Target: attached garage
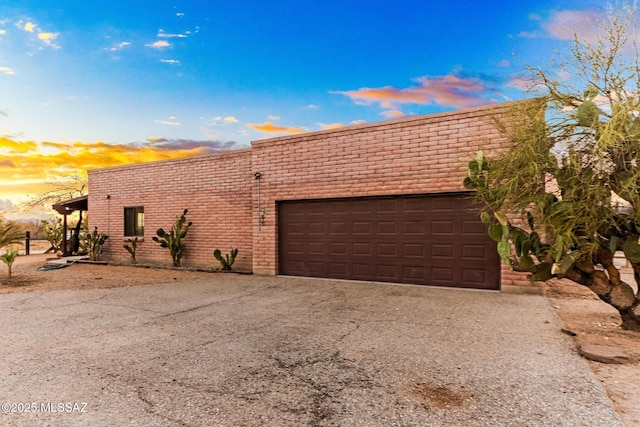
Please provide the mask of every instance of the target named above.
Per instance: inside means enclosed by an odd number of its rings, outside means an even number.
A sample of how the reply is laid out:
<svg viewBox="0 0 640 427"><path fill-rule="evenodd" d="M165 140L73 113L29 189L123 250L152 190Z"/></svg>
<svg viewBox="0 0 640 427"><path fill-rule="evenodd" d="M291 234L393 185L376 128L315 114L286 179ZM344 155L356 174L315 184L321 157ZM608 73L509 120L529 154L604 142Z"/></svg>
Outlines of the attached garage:
<svg viewBox="0 0 640 427"><path fill-rule="evenodd" d="M261 274L335 278L497 290L514 285L530 285L526 274L513 271L501 261L475 210L471 209L463 181L468 172L468 162L481 150L490 157L509 148L513 142L497 123L507 120L525 104L518 102L419 116L412 116L376 123L364 123L338 128L253 141L251 148L196 157L89 171L90 230L95 227L111 236L103 248L103 258L125 262L130 258L120 242L130 237L122 213L133 207L144 209L145 230L150 231L172 224L179 213L188 208L188 220L192 222L183 265L207 268L219 266L211 254L217 247L224 252L234 248L240 250L233 269ZM143 262L168 262L168 252L148 238L139 240L136 257ZM180 174L181 192L174 191L176 174Z"/></svg>
<svg viewBox="0 0 640 427"><path fill-rule="evenodd" d="M286 275L389 282L499 290L500 286L500 262L493 242L487 235L484 225L480 222L477 210L472 209L468 193L445 194L286 201L278 202L278 227L279 273Z"/></svg>

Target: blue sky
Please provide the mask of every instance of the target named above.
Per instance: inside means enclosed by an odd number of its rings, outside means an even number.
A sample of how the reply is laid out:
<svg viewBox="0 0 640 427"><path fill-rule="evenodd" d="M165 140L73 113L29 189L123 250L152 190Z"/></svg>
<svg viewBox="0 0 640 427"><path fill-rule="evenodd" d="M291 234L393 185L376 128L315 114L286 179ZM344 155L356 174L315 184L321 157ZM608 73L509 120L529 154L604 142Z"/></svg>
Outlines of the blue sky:
<svg viewBox="0 0 640 427"><path fill-rule="evenodd" d="M19 168L39 168L56 154L63 154L52 174L66 174L78 169L204 153L248 146L250 141L282 135L468 107L523 98L527 95L513 86L513 80L526 64L540 65L549 59L553 49L608 4L603 1L467 1L455 2L399 0L201 1L57 1L1 0L0 11L0 153L0 165L10 171L0 178L0 200L8 201L17 181L34 191L44 178L35 173L25 177L16 173ZM30 165L25 159L45 154L45 159Z"/></svg>

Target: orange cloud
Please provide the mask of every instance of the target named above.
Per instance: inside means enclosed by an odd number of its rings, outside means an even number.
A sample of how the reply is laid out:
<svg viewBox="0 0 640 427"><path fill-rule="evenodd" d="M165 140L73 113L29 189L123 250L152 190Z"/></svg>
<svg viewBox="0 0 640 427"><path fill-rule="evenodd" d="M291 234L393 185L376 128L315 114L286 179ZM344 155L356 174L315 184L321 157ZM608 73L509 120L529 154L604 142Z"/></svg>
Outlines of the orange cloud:
<svg viewBox="0 0 640 427"><path fill-rule="evenodd" d="M28 151L36 150L38 146L35 142L29 141L23 142L19 141L15 141L9 138L5 137L0 137L0 153L5 152L6 154L19 153L30 152Z"/></svg>
<svg viewBox="0 0 640 427"><path fill-rule="evenodd" d="M246 124L253 129L264 132L284 134L296 134L305 133L306 130L298 128L293 127L289 127L277 126L270 122L266 122L262 124Z"/></svg>
<svg viewBox="0 0 640 427"><path fill-rule="evenodd" d="M345 95L352 99L356 104L369 105L376 103L388 110L397 110L400 104L417 104L426 105L433 104L446 107L463 108L475 107L497 102L486 97L489 91L485 86L484 82L476 78L463 78L450 74L450 75L430 77L425 76L414 80L420 84L406 88L397 88L390 86L375 88L364 88L348 91L332 91L331 93Z"/></svg>
<svg viewBox="0 0 640 427"><path fill-rule="evenodd" d="M343 127L346 126L340 123L324 124L326 123L319 123L319 125L323 130L338 129Z"/></svg>
<svg viewBox="0 0 640 427"><path fill-rule="evenodd" d="M397 110L388 110L381 112L380 115L386 118L391 119L401 118L405 116L406 114L401 111Z"/></svg>
<svg viewBox="0 0 640 427"><path fill-rule="evenodd" d="M5 197L13 198L16 202L47 190L47 182L53 178L63 178L74 175L84 175L88 170L121 165L202 155L234 148L235 142L180 140L172 140L158 138L143 144L109 144L102 142L91 143L83 142L44 142L40 143L15 141L5 137L0 137L0 175L0 193Z"/></svg>

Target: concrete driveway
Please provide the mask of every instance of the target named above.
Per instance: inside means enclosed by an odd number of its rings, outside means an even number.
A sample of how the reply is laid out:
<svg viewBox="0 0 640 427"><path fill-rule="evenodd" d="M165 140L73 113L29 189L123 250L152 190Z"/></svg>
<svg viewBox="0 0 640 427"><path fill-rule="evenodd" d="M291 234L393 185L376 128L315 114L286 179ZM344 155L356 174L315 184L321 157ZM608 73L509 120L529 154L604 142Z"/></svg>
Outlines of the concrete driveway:
<svg viewBox="0 0 640 427"><path fill-rule="evenodd" d="M109 289L19 293L0 295L0 326L2 335L0 377L1 424L20 426L46 425L93 426L135 425L154 426L527 426L621 426L610 400L586 364L576 353L569 338L560 333L560 324L545 297L385 284L277 277L218 274L195 281Z"/></svg>

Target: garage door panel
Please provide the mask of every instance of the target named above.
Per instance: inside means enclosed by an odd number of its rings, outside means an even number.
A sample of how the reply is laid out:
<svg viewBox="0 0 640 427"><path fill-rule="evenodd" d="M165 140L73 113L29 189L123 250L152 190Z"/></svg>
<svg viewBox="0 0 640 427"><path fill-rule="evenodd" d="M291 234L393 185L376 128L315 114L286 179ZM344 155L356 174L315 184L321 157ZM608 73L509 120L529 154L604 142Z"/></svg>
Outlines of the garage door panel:
<svg viewBox="0 0 640 427"><path fill-rule="evenodd" d="M459 206L457 200L453 198L441 197L443 198L438 198L433 200L431 204L431 212L456 212Z"/></svg>
<svg viewBox="0 0 640 427"><path fill-rule="evenodd" d="M431 279L434 284L448 284L453 283L454 277L454 269L450 267L432 267L431 272Z"/></svg>
<svg viewBox="0 0 640 427"><path fill-rule="evenodd" d="M381 257L394 257L398 256L397 245L396 243L378 243L376 246L376 254Z"/></svg>
<svg viewBox="0 0 640 427"><path fill-rule="evenodd" d="M454 245L450 244L431 244L431 257L434 259L446 259L450 260L454 259L455 255L455 249Z"/></svg>
<svg viewBox="0 0 640 427"><path fill-rule="evenodd" d="M398 223L391 221L378 221L376 225L377 233L378 236L393 236L397 235L397 229Z"/></svg>
<svg viewBox="0 0 640 427"><path fill-rule="evenodd" d="M482 235L486 234L486 229L483 223L479 221L464 220L462 223L462 232L466 235Z"/></svg>
<svg viewBox="0 0 640 427"><path fill-rule="evenodd" d="M349 205L349 201L334 201L328 204L329 208L329 214L332 215L343 215L348 212Z"/></svg>
<svg viewBox="0 0 640 427"><path fill-rule="evenodd" d="M304 274L314 277L325 277L327 274L326 269L326 265L324 262L316 261L309 261L304 264L307 268L308 274Z"/></svg>
<svg viewBox="0 0 640 427"><path fill-rule="evenodd" d="M373 228L373 224L369 221L354 221L352 224L352 233L355 235L363 235L367 236L371 235Z"/></svg>
<svg viewBox="0 0 640 427"><path fill-rule="evenodd" d="M425 267L421 266L403 266L403 281L408 281L412 283L417 280L419 283L424 280L426 272Z"/></svg>
<svg viewBox="0 0 640 427"><path fill-rule="evenodd" d="M424 258L426 252L424 243L404 243L403 246L403 256L407 258L418 258L420 259Z"/></svg>
<svg viewBox="0 0 640 427"><path fill-rule="evenodd" d="M426 225L424 221L418 220L413 220L409 221L403 221L403 232L404 236L424 237L426 233Z"/></svg>
<svg viewBox="0 0 640 427"><path fill-rule="evenodd" d="M469 283L484 283L487 278L486 270L478 268L477 269L469 268L464 268L462 271L462 281Z"/></svg>
<svg viewBox="0 0 640 427"><path fill-rule="evenodd" d="M378 199L377 201L376 212L382 214L394 214L398 212L398 204L396 199Z"/></svg>
<svg viewBox="0 0 640 427"><path fill-rule="evenodd" d="M347 264L343 262L332 262L330 263L329 264L329 272L331 276L330 277L344 278L347 277Z"/></svg>
<svg viewBox="0 0 640 427"><path fill-rule="evenodd" d="M324 230L325 224L321 222L310 222L308 223L307 232L311 235L316 235L320 236L324 235ZM299 228L297 226L295 232L298 232ZM304 230L304 226L300 229Z"/></svg>
<svg viewBox="0 0 640 427"><path fill-rule="evenodd" d="M346 243L338 242L333 242L329 244L329 255L332 256L339 256L343 255L346 256L347 254L348 245Z"/></svg>
<svg viewBox="0 0 640 427"><path fill-rule="evenodd" d="M289 266L290 270L290 274L295 275L305 275L306 264L303 260L298 261L294 260L291 260Z"/></svg>
<svg viewBox="0 0 640 427"><path fill-rule="evenodd" d="M357 263L357 262L352 264L352 274L354 278L359 279L366 280L371 278L374 274L373 270L373 266L371 264Z"/></svg>
<svg viewBox="0 0 640 427"><path fill-rule="evenodd" d="M495 244L488 236L484 226L479 219L478 212L468 208L469 203L463 195L423 195L357 199L297 201L280 202L279 207L279 272L283 274L307 276L382 281L489 289L499 289L500 266Z"/></svg>
<svg viewBox="0 0 640 427"><path fill-rule="evenodd" d="M303 235L305 232L305 226L306 224L302 222L292 222L288 224L287 225L287 232L290 234L294 234Z"/></svg>
<svg viewBox="0 0 640 427"><path fill-rule="evenodd" d="M368 243L354 242L352 248L352 252L354 256L371 256L373 251L372 250L372 244Z"/></svg>
<svg viewBox="0 0 640 427"><path fill-rule="evenodd" d="M307 244L308 252L311 255L324 255L325 253L325 243L323 242L310 242Z"/></svg>
<svg viewBox="0 0 640 427"><path fill-rule="evenodd" d="M330 225L329 230L330 228L330 234L333 236L337 235L341 236L345 236L347 233L348 227L346 222L332 222Z"/></svg>
<svg viewBox="0 0 640 427"><path fill-rule="evenodd" d="M361 200L360 203L352 204L351 211L355 216L360 217L373 214L374 210L375 200Z"/></svg>
<svg viewBox="0 0 640 427"><path fill-rule="evenodd" d="M478 245L464 245L462 248L462 260L487 260L489 255L488 253L488 249L486 246Z"/></svg>
<svg viewBox="0 0 640 427"><path fill-rule="evenodd" d="M296 255L303 256L306 252L306 245L302 242L297 241L299 242L290 242L287 246L287 250L290 255Z"/></svg>
<svg viewBox="0 0 640 427"><path fill-rule="evenodd" d="M300 206L296 207L298 208L296 213L305 216L324 216L325 214L325 208L324 206L320 204L317 205L313 204L315 205L305 206Z"/></svg>
<svg viewBox="0 0 640 427"><path fill-rule="evenodd" d="M403 211L407 213L424 213L426 210L426 203L422 197L408 197L403 200Z"/></svg>
<svg viewBox="0 0 640 427"><path fill-rule="evenodd" d="M454 225L452 221L448 220L432 220L431 223L431 235L450 235L454 234Z"/></svg>
<svg viewBox="0 0 640 427"><path fill-rule="evenodd" d="M379 264L376 269L378 280L388 281L389 280L396 280L400 278L398 274L398 267L394 265L384 264Z"/></svg>

